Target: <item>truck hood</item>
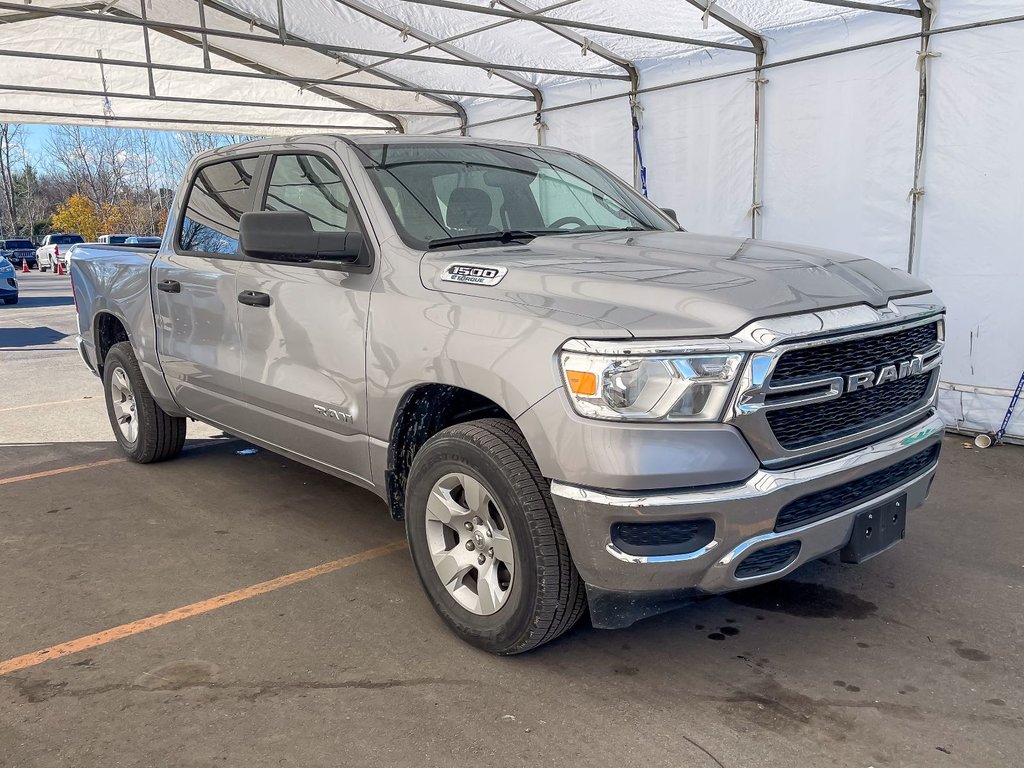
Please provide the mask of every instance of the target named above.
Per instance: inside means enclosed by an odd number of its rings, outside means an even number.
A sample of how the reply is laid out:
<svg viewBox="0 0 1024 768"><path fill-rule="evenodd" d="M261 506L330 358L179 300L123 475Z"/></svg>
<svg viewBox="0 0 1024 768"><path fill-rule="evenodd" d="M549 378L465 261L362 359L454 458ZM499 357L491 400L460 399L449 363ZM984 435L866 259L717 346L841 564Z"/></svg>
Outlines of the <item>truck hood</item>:
<svg viewBox="0 0 1024 768"><path fill-rule="evenodd" d="M447 293L476 296L570 312L617 325L637 337L728 336L756 319L859 304L881 307L894 297L928 292L928 286L905 273L896 272L866 258L813 248L758 240L700 235L682 231L544 236L524 245L426 253L421 261L421 279L426 288ZM507 268L507 272L496 285L450 282L441 278L452 263Z"/></svg>

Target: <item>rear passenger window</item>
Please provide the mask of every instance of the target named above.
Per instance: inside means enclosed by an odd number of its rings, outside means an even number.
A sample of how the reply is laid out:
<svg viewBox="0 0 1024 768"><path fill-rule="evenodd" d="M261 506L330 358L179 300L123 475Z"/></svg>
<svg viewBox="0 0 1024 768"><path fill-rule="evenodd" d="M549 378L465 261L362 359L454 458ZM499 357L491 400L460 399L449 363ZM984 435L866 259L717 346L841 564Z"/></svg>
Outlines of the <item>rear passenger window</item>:
<svg viewBox="0 0 1024 768"><path fill-rule="evenodd" d="M178 239L181 250L234 255L238 247L238 232L240 215L249 209L253 178L258 166L259 159L254 157L229 160L204 166L197 174L189 193Z"/></svg>
<svg viewBox="0 0 1024 768"><path fill-rule="evenodd" d="M317 155L280 155L275 157L268 187L264 209L268 211L302 212L308 215L314 230L326 232L359 231L358 219L351 205L351 198L341 178L327 160Z"/></svg>

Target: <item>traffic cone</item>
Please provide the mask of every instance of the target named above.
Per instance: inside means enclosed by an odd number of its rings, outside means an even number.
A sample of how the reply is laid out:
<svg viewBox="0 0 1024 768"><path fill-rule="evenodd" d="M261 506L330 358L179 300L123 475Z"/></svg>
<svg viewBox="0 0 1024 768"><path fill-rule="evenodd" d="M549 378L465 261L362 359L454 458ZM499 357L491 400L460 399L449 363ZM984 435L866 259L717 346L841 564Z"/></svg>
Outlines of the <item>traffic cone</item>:
<svg viewBox="0 0 1024 768"><path fill-rule="evenodd" d="M25 259L23 256L22 263L22 272L25 273L29 273L30 271L29 264L26 257Z"/></svg>
<svg viewBox="0 0 1024 768"><path fill-rule="evenodd" d="M57 264L57 272L58 276L62 276L66 274L65 271L63 263L58 261Z"/></svg>

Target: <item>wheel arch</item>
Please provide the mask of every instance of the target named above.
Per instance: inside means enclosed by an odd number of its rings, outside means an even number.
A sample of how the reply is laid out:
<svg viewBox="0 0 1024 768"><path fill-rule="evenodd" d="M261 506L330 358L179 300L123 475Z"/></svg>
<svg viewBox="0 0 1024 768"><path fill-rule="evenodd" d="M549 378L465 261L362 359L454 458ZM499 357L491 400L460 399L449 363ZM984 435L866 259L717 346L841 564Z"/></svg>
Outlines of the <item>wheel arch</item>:
<svg viewBox="0 0 1024 768"><path fill-rule="evenodd" d="M513 419L507 410L490 398L473 390L455 385L436 383L424 383L412 387L403 395L396 410L390 430L385 477L387 499L392 517L397 520L403 520L407 477L416 454L429 438L446 428L458 424L484 418Z"/></svg>
<svg viewBox="0 0 1024 768"><path fill-rule="evenodd" d="M107 310L101 310L93 317L93 336L96 352L96 359L97 371L102 377L105 358L110 348L115 344L121 342L127 342L135 348L129 332L127 323L119 316Z"/></svg>

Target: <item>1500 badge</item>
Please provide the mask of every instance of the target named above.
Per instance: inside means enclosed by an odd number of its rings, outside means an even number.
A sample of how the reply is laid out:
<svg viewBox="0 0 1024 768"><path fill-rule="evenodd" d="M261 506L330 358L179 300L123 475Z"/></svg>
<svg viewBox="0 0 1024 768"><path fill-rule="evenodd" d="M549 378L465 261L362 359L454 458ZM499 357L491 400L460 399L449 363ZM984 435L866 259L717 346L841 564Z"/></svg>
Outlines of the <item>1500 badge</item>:
<svg viewBox="0 0 1024 768"><path fill-rule="evenodd" d="M507 273L507 268L502 266L486 266L482 265L453 263L446 267L441 276L442 280L452 282L491 286L498 284Z"/></svg>

